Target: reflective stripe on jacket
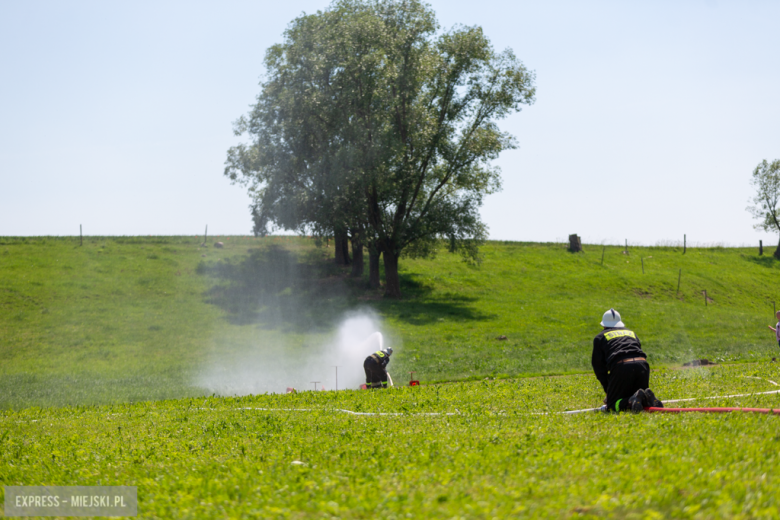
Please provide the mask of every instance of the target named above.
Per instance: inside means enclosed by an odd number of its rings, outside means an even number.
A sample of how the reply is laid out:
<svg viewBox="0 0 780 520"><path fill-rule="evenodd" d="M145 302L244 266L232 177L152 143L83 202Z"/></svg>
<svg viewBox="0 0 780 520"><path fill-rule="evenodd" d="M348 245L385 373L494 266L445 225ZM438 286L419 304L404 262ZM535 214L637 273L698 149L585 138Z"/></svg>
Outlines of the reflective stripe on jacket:
<svg viewBox="0 0 780 520"><path fill-rule="evenodd" d="M368 357L372 359L383 368L384 368L388 365L391 357L380 350L374 353Z"/></svg>
<svg viewBox="0 0 780 520"><path fill-rule="evenodd" d="M595 375L606 391L608 380L608 374L612 369L617 361L628 358L639 357L647 357L641 348L641 343L634 332L624 327L606 328L593 339L592 365Z"/></svg>

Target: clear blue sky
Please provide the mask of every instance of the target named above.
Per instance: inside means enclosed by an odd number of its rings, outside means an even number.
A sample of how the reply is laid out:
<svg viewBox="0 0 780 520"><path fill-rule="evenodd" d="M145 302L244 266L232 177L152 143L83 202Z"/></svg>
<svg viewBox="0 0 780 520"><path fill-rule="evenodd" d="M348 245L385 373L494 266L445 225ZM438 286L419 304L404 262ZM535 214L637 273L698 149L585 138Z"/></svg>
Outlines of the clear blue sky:
<svg viewBox="0 0 780 520"><path fill-rule="evenodd" d="M509 46L537 77L537 103L501 123L518 138L520 149L505 153L497 162L503 168L504 191L488 198L482 213L494 239L545 241L561 240L575 231L588 243L628 241L647 244L687 237L691 242L737 244L777 243L777 235L754 231L746 206L751 193L750 173L762 159L780 158L780 46L777 29L780 2L736 1L583 2L457 1L431 2L443 27L480 24L499 50ZM0 235L75 235L81 223L87 235L199 234L207 223L211 235L250 233L247 194L222 175L226 149L239 141L232 133L232 122L249 109L259 91L264 51L280 40L287 23L299 14L325 8L327 1L253 2L53 2L0 0Z"/></svg>

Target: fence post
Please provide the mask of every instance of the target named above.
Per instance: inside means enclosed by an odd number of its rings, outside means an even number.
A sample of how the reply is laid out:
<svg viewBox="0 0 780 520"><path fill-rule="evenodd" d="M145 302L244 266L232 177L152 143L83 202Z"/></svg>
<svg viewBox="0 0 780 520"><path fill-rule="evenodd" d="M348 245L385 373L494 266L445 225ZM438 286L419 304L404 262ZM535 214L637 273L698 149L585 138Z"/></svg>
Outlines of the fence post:
<svg viewBox="0 0 780 520"><path fill-rule="evenodd" d="M642 273L645 274L644 267L644 258L641 259L642 267Z"/></svg>
<svg viewBox="0 0 780 520"><path fill-rule="evenodd" d="M601 260L601 264L603 267L604 257L606 246L603 246L603 250Z"/></svg>
<svg viewBox="0 0 780 520"><path fill-rule="evenodd" d="M763 255L763 247L762 240L760 240L759 243L759 255Z"/></svg>
<svg viewBox="0 0 780 520"><path fill-rule="evenodd" d="M581 252L582 250L581 241L580 237L575 234L571 234L569 237L569 250L572 252Z"/></svg>
<svg viewBox="0 0 780 520"><path fill-rule="evenodd" d="M684 234L684 249L683 254L685 254L687 249L687 236L688 235Z"/></svg>
<svg viewBox="0 0 780 520"><path fill-rule="evenodd" d="M681 278L681 269L680 267L678 274L678 284L677 289L676 296L679 295L679 291Z"/></svg>

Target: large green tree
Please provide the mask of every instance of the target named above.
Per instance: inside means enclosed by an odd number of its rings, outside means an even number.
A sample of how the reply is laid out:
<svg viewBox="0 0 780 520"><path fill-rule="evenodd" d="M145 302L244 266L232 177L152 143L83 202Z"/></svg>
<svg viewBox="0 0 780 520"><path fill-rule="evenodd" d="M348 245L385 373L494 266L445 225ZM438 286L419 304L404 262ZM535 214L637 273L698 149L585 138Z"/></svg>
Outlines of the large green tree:
<svg viewBox="0 0 780 520"><path fill-rule="evenodd" d="M296 18L285 33L285 41L268 49L266 56L267 75L253 110L236 124L236 134L249 133L253 142L229 149L225 173L232 179L247 184L255 200L256 222L273 222L288 229L309 228L325 233L358 235L375 262L381 252L385 267L386 295L400 297L398 261L403 252L426 255L439 238L447 238L450 249L474 260L487 231L478 214L484 196L500 188L500 172L490 164L501 151L517 146L511 136L499 130L495 122L534 101L533 75L509 51L496 52L479 27L459 27L441 33L432 10L418 0L342 1L334 2L326 11Z"/></svg>
<svg viewBox="0 0 780 520"><path fill-rule="evenodd" d="M752 204L747 208L760 222L753 226L756 228L780 233L780 177L780 160L776 160L771 163L764 159L753 171L751 183L756 190L756 194L751 200ZM773 257L780 259L780 241Z"/></svg>

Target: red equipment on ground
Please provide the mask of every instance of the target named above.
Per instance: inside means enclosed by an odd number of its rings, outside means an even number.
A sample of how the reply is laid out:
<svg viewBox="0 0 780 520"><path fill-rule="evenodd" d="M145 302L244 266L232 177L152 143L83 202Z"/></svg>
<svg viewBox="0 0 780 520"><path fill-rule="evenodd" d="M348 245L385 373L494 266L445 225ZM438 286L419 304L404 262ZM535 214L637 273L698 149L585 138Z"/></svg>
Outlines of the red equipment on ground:
<svg viewBox="0 0 780 520"><path fill-rule="evenodd" d="M654 413L674 413L693 412L716 413L741 412L748 412L768 414L776 414L780 415L780 409L745 408L714 407L706 408L668 408L646 407L645 406L644 411Z"/></svg>

